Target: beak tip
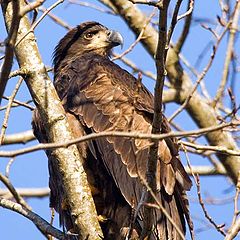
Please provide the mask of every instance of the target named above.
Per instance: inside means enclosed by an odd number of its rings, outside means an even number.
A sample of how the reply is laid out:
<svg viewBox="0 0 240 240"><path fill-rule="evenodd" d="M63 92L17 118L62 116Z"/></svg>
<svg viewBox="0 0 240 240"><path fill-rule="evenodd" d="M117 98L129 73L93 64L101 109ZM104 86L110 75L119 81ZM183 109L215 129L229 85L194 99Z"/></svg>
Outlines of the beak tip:
<svg viewBox="0 0 240 240"><path fill-rule="evenodd" d="M120 45L122 49L124 41L124 40L122 36L119 32L115 31L111 31L111 33L109 37L109 41L113 44L114 47Z"/></svg>

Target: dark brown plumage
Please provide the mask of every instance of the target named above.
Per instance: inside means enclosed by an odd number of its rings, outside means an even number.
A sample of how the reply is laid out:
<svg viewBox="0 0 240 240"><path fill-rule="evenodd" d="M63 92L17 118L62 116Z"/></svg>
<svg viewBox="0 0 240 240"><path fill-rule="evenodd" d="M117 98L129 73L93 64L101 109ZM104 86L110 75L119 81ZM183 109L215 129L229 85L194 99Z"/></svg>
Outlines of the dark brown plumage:
<svg viewBox="0 0 240 240"><path fill-rule="evenodd" d="M60 41L55 50L54 59L54 69L55 73L54 84L66 111L72 132L77 137L90 133L111 130L150 133L153 114L153 98L151 93L130 74L111 61L109 57L111 48L122 43L121 34L109 30L97 22L85 22L73 29ZM135 210L141 198L143 187L138 176L145 177L150 141L137 139L110 137L97 139L91 142L82 144L78 146L85 160L84 165L92 191L98 214L103 216L106 220L102 223L105 239L124 239L132 218L132 206ZM182 231L185 232L185 217L190 224L188 208L188 203L185 192L191 188L191 182L184 170L178 156L178 148L174 137L159 142L159 157L157 173L158 185L158 195L159 200ZM48 151L49 160L50 184L51 193L50 205L58 211L63 222L67 229L74 229L68 209L64 204L64 199L61 178L54 159ZM155 222L150 239L181 239L175 228L159 210L155 210L154 216ZM40 118L36 112L33 124L35 134L41 142L47 142ZM134 228L132 239L137 239L141 232L142 226L142 209L140 209ZM164 117L161 131L165 133L170 131L169 125Z"/></svg>

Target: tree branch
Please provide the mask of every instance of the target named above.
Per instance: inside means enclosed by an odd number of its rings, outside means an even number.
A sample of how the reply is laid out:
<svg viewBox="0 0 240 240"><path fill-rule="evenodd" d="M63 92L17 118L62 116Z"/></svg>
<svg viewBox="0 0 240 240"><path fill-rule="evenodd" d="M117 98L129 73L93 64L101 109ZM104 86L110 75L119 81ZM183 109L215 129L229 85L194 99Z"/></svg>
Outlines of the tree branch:
<svg viewBox="0 0 240 240"><path fill-rule="evenodd" d="M239 232L240 230L240 219L239 217L231 228L231 230L229 231L224 239L225 240L231 240L235 238Z"/></svg>
<svg viewBox="0 0 240 240"><path fill-rule="evenodd" d="M227 175L226 171L223 169L219 170L213 167L209 166L191 166L191 170L189 167L185 167L186 172L190 175L193 173L193 174L197 174L201 176L210 176L223 175Z"/></svg>
<svg viewBox="0 0 240 240"><path fill-rule="evenodd" d="M231 60L233 57L233 53L235 38L238 27L238 23L240 10L240 3L238 0L236 3L235 10L233 15L232 22L230 28L230 32L228 41L228 45L226 51L226 55L224 64L223 69L223 73L221 81L215 97L213 103L213 104L215 107L217 103L221 98L223 94L225 87L226 86L229 73L229 67Z"/></svg>
<svg viewBox="0 0 240 240"><path fill-rule="evenodd" d="M184 72L179 60L178 54L174 48L170 48L168 52L166 68L167 69L168 77L171 83L178 90L178 95L175 101L179 104L183 103L191 90L193 85L189 76ZM186 110L200 128L202 128L219 125L217 115L214 110L209 104L207 100L195 92L191 99L186 107ZM126 0L109 0L111 2L128 25L136 35L140 34L143 24L146 20L146 16L133 4ZM206 135L207 139L210 145L223 146L229 149L238 150L237 144L230 133L222 131L214 131ZM236 184L240 167L240 157L218 154L217 156L225 167L229 176L230 176L234 183ZM158 36L156 30L152 26L148 25L145 30L143 38L141 41L146 49L152 57L155 55Z"/></svg>
<svg viewBox="0 0 240 240"><path fill-rule="evenodd" d="M74 138L70 130L69 130L65 112L54 88L46 72L44 65L41 60L37 47L33 33L29 33L30 29L30 25L26 15L21 20L19 28L20 30L21 36L18 35L18 44L15 49L15 52L21 69L25 68L28 73L25 78L28 87L33 99L44 122L49 141L52 142L68 141ZM95 207L88 184L86 175L83 168L82 163L83 161L76 146L74 145L68 148L53 150L53 154L57 158L63 181L63 188L65 192L66 200L71 212L73 221L74 221L78 230L79 239L84 239L88 238L93 239L101 239L102 233L97 217L97 213ZM2 7L7 29L10 29L12 17L12 3L4 1L2 3ZM25 0L21 0L21 6L25 6Z"/></svg>
<svg viewBox="0 0 240 240"><path fill-rule="evenodd" d="M0 151L0 157L13 157L40 150L52 149L63 148L67 148L71 145L94 139L105 137L124 137L140 139L161 140L167 138L175 137L192 136L197 136L205 134L209 134L211 132L231 126L235 126L240 125L240 122L229 122L231 123L226 123L216 126L212 126L212 127L195 130L182 132L171 132L163 134L148 134L136 132L130 132L112 131L108 131L97 133L93 133L77 138L68 141L61 139L61 141L54 143L39 144L37 145L21 149L10 151ZM236 151L231 154L238 156L240 155L240 151Z"/></svg>
<svg viewBox="0 0 240 240"><path fill-rule="evenodd" d="M24 207L29 210L31 210L31 208L25 201L22 197L16 190L8 178L0 173L0 181L6 186L13 196L16 201Z"/></svg>
<svg viewBox="0 0 240 240"><path fill-rule="evenodd" d="M30 197L37 198L41 198L49 196L50 191L51 190L47 187L43 188L15 188L15 189L20 196L26 198L32 198ZM10 193L8 189L0 189L0 197L2 197L6 199L12 198L13 195Z"/></svg>
<svg viewBox="0 0 240 240"><path fill-rule="evenodd" d="M155 86L154 91L154 111L151 134L157 134L161 133L162 115L162 97L165 75L166 75L165 64L166 56L168 47L167 42L167 22L168 6L171 1L165 0L162 3L162 7L159 8L159 30L158 45L156 55L156 63L157 77ZM153 193L156 194L157 186L156 178L158 157L158 149L159 141L155 140L151 146L150 145L148 160L147 164L146 179L148 185L152 190ZM153 209L150 207L144 206L143 223L143 228L140 239L143 239L151 233L153 224L153 219L152 215ZM145 203L153 203L155 202L152 196L149 191L146 191L144 198ZM145 24L145 29L147 26Z"/></svg>
<svg viewBox="0 0 240 240"><path fill-rule="evenodd" d="M20 144L18 143L24 144L35 139L36 139L34 135L32 130L28 130L28 131L13 134L5 135L3 141L2 145L3 144L4 145L15 144Z"/></svg>
<svg viewBox="0 0 240 240"><path fill-rule="evenodd" d="M11 19L8 19L11 21L11 25L9 25L9 32L8 37L5 44L6 46L4 62L2 66L2 71L0 75L0 105L1 103L2 97L7 83L12 66L13 62L14 50L14 46L16 41L19 25L20 20L19 13L20 8L18 0L13 0L11 5L13 14L12 13Z"/></svg>
<svg viewBox="0 0 240 240"><path fill-rule="evenodd" d="M2 207L18 213L32 221L40 231L46 234L50 234L52 236L56 237L57 239L64 240L70 239L69 237L57 229L52 226L45 220L35 213L25 208L19 204L6 199L4 199L0 197L0 206Z"/></svg>
<svg viewBox="0 0 240 240"><path fill-rule="evenodd" d="M2 126L0 136L0 144L1 146L5 135L5 133L8 125L8 121L10 114L11 108L15 97L23 81L23 79L21 76L18 81L12 94L9 99L6 110L5 115Z"/></svg>

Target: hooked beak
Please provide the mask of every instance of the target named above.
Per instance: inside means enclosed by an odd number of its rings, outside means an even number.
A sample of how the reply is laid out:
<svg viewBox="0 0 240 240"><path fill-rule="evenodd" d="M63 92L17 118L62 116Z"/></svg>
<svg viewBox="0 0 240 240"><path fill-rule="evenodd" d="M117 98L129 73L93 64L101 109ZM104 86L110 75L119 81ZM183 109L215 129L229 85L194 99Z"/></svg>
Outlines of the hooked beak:
<svg viewBox="0 0 240 240"><path fill-rule="evenodd" d="M122 48L123 44L123 39L122 35L118 32L116 31L110 30L108 36L108 40L112 46L113 47L120 45L121 45Z"/></svg>

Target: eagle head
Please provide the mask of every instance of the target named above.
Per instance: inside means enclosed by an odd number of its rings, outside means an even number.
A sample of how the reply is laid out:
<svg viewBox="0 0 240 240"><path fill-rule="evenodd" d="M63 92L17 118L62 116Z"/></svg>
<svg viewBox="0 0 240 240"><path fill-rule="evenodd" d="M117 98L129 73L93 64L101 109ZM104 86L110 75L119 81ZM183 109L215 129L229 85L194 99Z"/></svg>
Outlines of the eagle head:
<svg viewBox="0 0 240 240"><path fill-rule="evenodd" d="M100 24L101 23L90 21L92 22L85 22L79 25L68 32L60 41L56 47L54 53L53 62L55 67L59 66L62 61L69 60L85 53L93 51L98 54L106 56L110 55L111 49L116 46L123 44L123 38L119 32L111 30Z"/></svg>

